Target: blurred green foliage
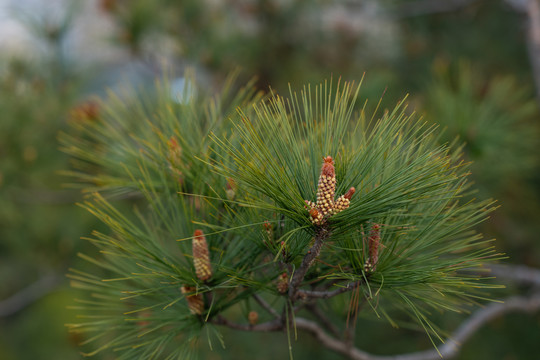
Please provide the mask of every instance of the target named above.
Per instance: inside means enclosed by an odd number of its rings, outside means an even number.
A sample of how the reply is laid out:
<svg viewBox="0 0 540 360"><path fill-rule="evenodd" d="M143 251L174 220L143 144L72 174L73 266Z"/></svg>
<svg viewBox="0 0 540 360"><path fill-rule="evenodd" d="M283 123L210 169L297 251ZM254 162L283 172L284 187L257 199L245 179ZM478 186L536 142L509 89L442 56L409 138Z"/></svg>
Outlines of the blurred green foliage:
<svg viewBox="0 0 540 360"><path fill-rule="evenodd" d="M59 153L56 138L59 130L66 126L66 118L77 94L76 83L58 83L50 71L39 71L31 65L16 61L8 64L5 72L0 75L0 195L0 278L0 299L5 299L47 275L59 279L53 283L65 284L64 273L74 261L77 252L86 247L79 241L81 230L96 226L96 222L81 209L74 207L74 202L81 197L77 192L64 189L62 184L66 181L58 172L68 167L68 157ZM62 320L69 297L73 297L74 292L69 289L50 295L62 301L53 301L51 296L19 313L15 313L0 320L0 331L3 344L0 351L0 359L46 359L44 352L67 359L74 358L77 354L63 328ZM30 346L26 343L29 338L40 339Z"/></svg>

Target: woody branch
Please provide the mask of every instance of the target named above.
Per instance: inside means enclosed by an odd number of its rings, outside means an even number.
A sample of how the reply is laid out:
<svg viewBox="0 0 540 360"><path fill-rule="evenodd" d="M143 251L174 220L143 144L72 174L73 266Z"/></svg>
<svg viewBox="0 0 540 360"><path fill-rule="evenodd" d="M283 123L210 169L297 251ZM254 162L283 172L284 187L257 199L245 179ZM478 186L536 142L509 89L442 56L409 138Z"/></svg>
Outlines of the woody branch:
<svg viewBox="0 0 540 360"><path fill-rule="evenodd" d="M300 317L295 317L294 326L311 334L324 346L353 360L433 360L443 358L448 359L457 355L462 345L471 338L474 333L487 323L496 318L511 312L535 312L540 310L540 293L536 292L529 296L512 296L499 303L493 303L475 312L461 324L449 338L443 346L439 347L439 353L435 349L411 353L388 356L380 356L371 354L353 346L345 340L340 339L336 336L338 332L334 329L329 329L333 335L329 335L318 322ZM491 269L493 274L509 281L535 286L540 284L540 270L523 266L501 265L493 265ZM282 331L286 329L285 319L281 316L268 322L255 325L237 324L220 317L211 321L215 324L226 326L233 329L245 331ZM310 308L317 304L309 304ZM350 286L347 290L353 290Z"/></svg>

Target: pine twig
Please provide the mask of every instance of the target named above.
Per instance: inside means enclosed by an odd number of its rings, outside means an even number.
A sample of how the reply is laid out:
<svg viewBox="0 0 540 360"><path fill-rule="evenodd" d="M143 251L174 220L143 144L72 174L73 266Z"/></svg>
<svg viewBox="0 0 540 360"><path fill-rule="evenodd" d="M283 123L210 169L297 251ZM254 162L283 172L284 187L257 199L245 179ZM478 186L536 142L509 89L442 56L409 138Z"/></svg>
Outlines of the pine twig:
<svg viewBox="0 0 540 360"><path fill-rule="evenodd" d="M254 294L253 297L257 303L272 315L276 318L280 318L280 317L279 313L258 294Z"/></svg>
<svg viewBox="0 0 540 360"><path fill-rule="evenodd" d="M311 298L321 298L325 299L333 297L338 295L355 289L364 282L360 280L350 284L350 283L343 287L330 291L303 290L298 290L297 294L302 297Z"/></svg>
<svg viewBox="0 0 540 360"><path fill-rule="evenodd" d="M334 336L338 337L340 336L340 332L338 328L333 324L319 307L316 303L310 303L306 305L306 307L314 316L318 318L326 329L331 332Z"/></svg>
<svg viewBox="0 0 540 360"><path fill-rule="evenodd" d="M301 265L299 269L295 272L293 277L289 285L289 296L293 301L297 298L298 294L298 290L308 270L314 261L319 255L321 251L324 241L330 237L330 232L326 226L322 226L317 229L314 244L308 252L304 257Z"/></svg>

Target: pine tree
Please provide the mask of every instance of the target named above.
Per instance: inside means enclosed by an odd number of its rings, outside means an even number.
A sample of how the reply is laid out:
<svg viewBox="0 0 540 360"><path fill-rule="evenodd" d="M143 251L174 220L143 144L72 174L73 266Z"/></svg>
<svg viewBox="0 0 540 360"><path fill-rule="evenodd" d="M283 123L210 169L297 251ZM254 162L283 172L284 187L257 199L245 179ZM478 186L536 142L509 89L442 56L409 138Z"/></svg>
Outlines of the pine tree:
<svg viewBox="0 0 540 360"><path fill-rule="evenodd" d="M486 240L472 230L495 207L492 201L461 201L472 191L467 180L468 170L459 150L437 144L436 129L409 113L403 100L393 110L368 116L358 99L360 86L329 82L297 92L291 90L287 98L274 94L264 97L252 90L251 84L235 93L230 82L218 96L210 96L199 90L185 103L179 103L169 96L166 83L154 93L126 99L113 95L99 103L99 117L73 122L71 132L60 137L65 150L75 158L71 174L89 197L82 205L109 227L109 233L96 232L88 239L101 249L102 257L97 259L80 254L93 265L94 271L71 270L72 285L87 291L89 297L80 301L81 322L69 325L72 331L84 333L93 348L90 355L102 351L116 351L118 358L188 358L195 355L199 340L219 338L220 327L249 331L286 331L291 339L297 328L307 330L326 326L322 314L309 321L303 314L326 302L331 321L353 329L358 313L373 314L396 325L407 315L424 329L435 345L441 339L439 329L430 319L431 311L463 311L487 295L484 289L494 286L473 271L501 257ZM258 304L244 319L238 319L235 310L247 304ZM338 338L338 342L350 350L353 345ZM338 346L331 349L353 357Z"/></svg>

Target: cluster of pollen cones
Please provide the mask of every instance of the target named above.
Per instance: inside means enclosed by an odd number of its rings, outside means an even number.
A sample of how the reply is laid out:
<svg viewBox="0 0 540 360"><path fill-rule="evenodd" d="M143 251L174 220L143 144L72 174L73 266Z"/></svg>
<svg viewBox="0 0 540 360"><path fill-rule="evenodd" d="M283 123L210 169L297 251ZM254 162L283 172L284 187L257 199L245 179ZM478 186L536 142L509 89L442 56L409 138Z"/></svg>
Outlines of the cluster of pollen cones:
<svg viewBox="0 0 540 360"><path fill-rule="evenodd" d="M350 204L350 201L355 192L355 188L351 187L346 194L342 195L335 200L336 178L333 158L328 156L324 158L318 183L316 202L305 200L307 209L308 209L312 223L316 225L324 225L329 217L342 211L348 208Z"/></svg>

